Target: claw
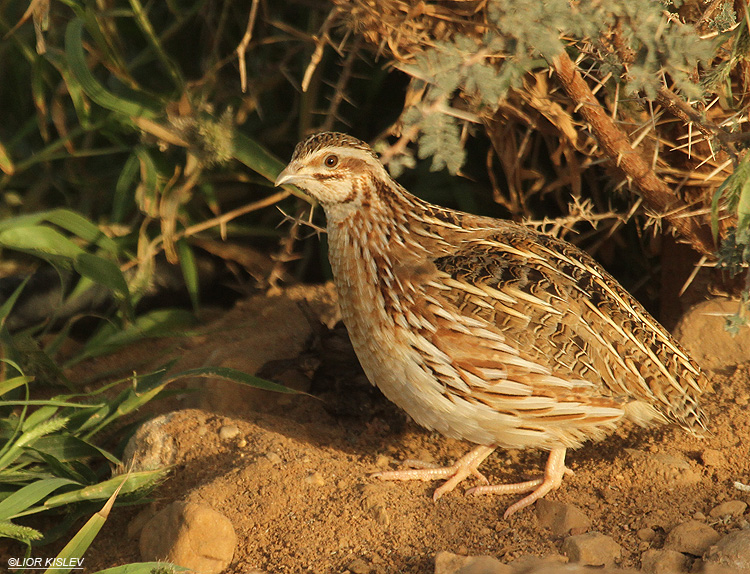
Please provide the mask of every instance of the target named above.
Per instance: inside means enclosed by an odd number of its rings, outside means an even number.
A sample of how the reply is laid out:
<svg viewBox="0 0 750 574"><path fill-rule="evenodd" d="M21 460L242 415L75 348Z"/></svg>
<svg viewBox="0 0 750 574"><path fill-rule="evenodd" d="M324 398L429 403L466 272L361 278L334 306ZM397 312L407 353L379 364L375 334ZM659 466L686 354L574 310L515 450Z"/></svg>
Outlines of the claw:
<svg viewBox="0 0 750 574"><path fill-rule="evenodd" d="M494 447L480 445L449 467L437 467L418 461L407 461L412 464L416 463L423 468L378 472L371 476L384 480L418 480L427 481L446 478L444 483L434 491L432 500L436 501L444 495L450 492L462 481L470 475L474 475L484 484L467 490L467 494L503 494L532 492L527 496L510 506L503 515L506 519L515 512L532 504L552 490L559 487L565 474L574 474L564 464L566 449L560 448L551 450L545 469L544 477L519 483L491 485L485 476L478 471L478 466L494 451Z"/></svg>

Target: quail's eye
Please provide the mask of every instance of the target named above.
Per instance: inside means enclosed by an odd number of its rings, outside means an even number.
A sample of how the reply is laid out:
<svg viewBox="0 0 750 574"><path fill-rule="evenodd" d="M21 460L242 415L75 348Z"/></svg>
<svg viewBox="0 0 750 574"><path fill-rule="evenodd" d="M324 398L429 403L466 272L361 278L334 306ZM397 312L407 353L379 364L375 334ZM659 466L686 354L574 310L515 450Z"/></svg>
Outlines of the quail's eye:
<svg viewBox="0 0 750 574"><path fill-rule="evenodd" d="M324 165L328 168L334 168L339 163L339 159L337 155L331 154L324 158Z"/></svg>

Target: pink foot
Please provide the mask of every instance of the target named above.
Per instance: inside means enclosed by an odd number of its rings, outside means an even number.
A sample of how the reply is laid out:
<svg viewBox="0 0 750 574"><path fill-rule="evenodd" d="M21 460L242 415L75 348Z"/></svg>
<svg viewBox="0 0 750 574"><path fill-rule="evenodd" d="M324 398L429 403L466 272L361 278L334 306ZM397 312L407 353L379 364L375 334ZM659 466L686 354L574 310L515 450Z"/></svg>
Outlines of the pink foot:
<svg viewBox="0 0 750 574"><path fill-rule="evenodd" d="M417 480L428 481L445 478L446 482L434 491L432 500L437 501L440 497L454 489L464 479L473 474L486 484L488 480L477 470L478 466L494 451L494 447L480 445L449 467L424 468L379 472L372 475L383 480Z"/></svg>
<svg viewBox="0 0 750 574"><path fill-rule="evenodd" d="M566 472L572 474L570 470L566 468L564 464L566 449L558 448L551 451L548 459L543 478L519 483L480 486L470 489L466 494L501 494L516 493L532 491L529 495L509 507L503 515L506 519L515 512L530 505L554 489L559 487Z"/></svg>

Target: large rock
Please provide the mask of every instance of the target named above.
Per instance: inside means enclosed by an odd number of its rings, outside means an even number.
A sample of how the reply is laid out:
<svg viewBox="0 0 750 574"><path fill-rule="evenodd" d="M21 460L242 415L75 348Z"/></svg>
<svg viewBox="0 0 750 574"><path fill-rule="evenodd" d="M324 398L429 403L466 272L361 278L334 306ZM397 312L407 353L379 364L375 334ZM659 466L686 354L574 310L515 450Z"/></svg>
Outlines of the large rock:
<svg viewBox="0 0 750 574"><path fill-rule="evenodd" d="M664 543L664 549L669 549L695 556L700 556L704 554L708 548L719 540L720 536L713 528L697 520L690 520L677 526L670 531L667 536Z"/></svg>
<svg viewBox="0 0 750 574"><path fill-rule="evenodd" d="M140 551L143 561L167 561L190 569L201 574L219 574L231 563L237 543L237 537L231 522L222 514L204 504L180 502L173 502L155 515L141 530Z"/></svg>
<svg viewBox="0 0 750 574"><path fill-rule="evenodd" d="M710 548L706 554L705 559L707 565L719 565L738 573L750 573L750 530L743 530L732 532L721 538L715 545Z"/></svg>
<svg viewBox="0 0 750 574"><path fill-rule="evenodd" d="M664 550L650 549L643 553L641 557L642 571L647 574L676 574L688 572L688 557L683 553L673 550Z"/></svg>
<svg viewBox="0 0 750 574"><path fill-rule="evenodd" d="M728 318L738 313L740 301L723 298L718 298L697 304L685 313L674 330L675 336L703 368L709 370L722 370L746 362L750 353L750 328L745 325L739 327L739 331L734 335L728 332L726 328Z"/></svg>
<svg viewBox="0 0 750 574"><path fill-rule="evenodd" d="M333 286L328 285L301 289L286 289L273 296L257 296L238 302L230 312L201 330L201 334L187 340L175 371L208 366L232 368L280 383L295 390L306 392L311 384L309 368L300 359L323 322L330 324L339 317ZM188 398L188 406L232 416L241 415L254 411L284 414L303 396L272 392L217 378L205 378L199 377L190 382L191 386L205 390Z"/></svg>

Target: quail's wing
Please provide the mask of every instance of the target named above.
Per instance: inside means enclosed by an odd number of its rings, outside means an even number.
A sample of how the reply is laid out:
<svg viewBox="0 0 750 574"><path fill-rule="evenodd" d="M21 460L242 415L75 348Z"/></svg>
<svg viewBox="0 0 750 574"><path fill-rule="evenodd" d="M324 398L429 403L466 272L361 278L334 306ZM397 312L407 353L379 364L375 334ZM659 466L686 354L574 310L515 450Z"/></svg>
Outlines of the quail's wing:
<svg viewBox="0 0 750 574"><path fill-rule="evenodd" d="M467 318L471 322L479 321L488 332L502 334L504 345L514 349L519 361L537 365L547 375L570 383L568 395L562 387L535 380L535 392L574 398L593 407L621 405L638 422L644 423L653 418L669 419L691 429L702 426L697 400L706 383L705 377L674 339L608 274L590 257L570 244L514 226L495 234L485 234L462 241L454 252L434 259L439 274L426 287L426 294L445 310L445 315ZM473 360L481 362L492 355L478 349L477 338L454 335L451 351L467 365Z"/></svg>

